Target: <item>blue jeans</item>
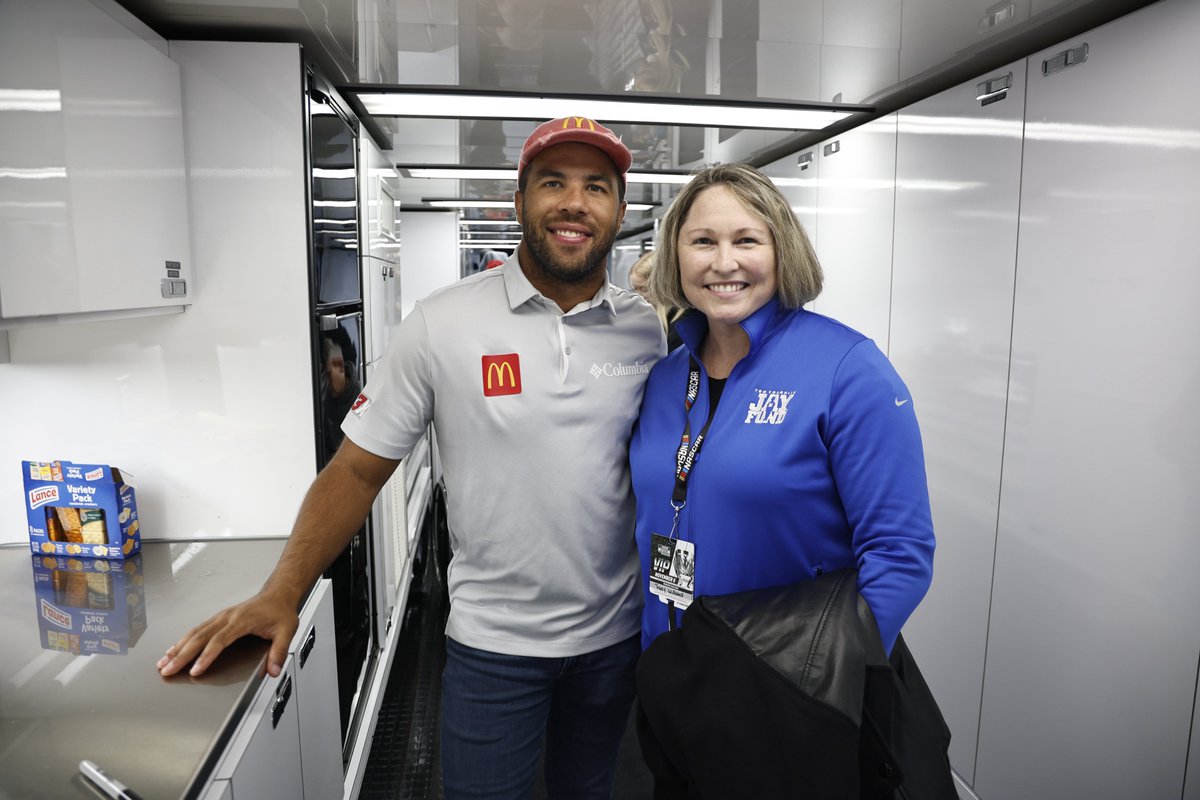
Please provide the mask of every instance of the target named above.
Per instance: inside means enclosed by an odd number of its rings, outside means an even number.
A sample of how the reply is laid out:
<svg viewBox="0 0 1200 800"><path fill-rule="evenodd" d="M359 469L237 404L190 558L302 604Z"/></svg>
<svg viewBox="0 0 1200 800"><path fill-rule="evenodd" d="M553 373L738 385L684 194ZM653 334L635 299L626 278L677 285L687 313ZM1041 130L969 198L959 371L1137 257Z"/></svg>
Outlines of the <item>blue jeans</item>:
<svg viewBox="0 0 1200 800"><path fill-rule="evenodd" d="M548 800L610 800L618 750L627 725L635 692L634 669L640 653L639 635L617 644L579 657L545 658L504 655L468 647L446 638L447 659L443 675L441 755L446 800L528 800L532 793L544 738L545 742L545 782Z"/></svg>

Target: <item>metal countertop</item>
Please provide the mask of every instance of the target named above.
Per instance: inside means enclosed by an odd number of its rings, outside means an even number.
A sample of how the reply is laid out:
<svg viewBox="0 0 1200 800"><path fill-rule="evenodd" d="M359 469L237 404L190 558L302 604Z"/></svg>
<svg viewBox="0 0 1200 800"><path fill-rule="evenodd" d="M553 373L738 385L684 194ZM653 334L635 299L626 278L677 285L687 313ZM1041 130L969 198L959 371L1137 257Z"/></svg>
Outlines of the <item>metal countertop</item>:
<svg viewBox="0 0 1200 800"><path fill-rule="evenodd" d="M0 545L0 703L0 800L96 798L103 796L78 774L78 761L86 758L148 800L174 800L197 793L262 678L267 642L247 637L234 645L199 680L182 673L165 680L154 666L169 645L215 611L252 594L262 584L280 554L286 539L273 539L143 543L142 553L125 561L49 558L32 554L26 545Z"/></svg>

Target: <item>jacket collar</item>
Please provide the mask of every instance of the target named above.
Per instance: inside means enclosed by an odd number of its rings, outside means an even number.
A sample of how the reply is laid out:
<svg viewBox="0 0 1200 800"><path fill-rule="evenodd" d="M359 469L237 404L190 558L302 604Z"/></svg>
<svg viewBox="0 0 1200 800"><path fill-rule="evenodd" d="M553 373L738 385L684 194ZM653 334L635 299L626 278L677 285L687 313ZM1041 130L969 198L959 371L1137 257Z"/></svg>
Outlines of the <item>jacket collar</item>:
<svg viewBox="0 0 1200 800"><path fill-rule="evenodd" d="M739 324L750 338L750 355L754 354L761 346L784 322L789 312L779 304L778 296L774 295L766 303ZM676 328L683 341L691 353L697 353L707 334L708 322L704 314L697 312L688 315L678 322Z"/></svg>

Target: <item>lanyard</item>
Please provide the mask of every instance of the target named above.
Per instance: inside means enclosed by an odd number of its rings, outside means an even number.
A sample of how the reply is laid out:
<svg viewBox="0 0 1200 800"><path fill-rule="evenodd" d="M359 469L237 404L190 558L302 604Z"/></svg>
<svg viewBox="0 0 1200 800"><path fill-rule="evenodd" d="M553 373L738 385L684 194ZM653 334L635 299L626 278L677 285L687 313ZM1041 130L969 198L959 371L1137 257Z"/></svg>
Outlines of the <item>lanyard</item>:
<svg viewBox="0 0 1200 800"><path fill-rule="evenodd" d="M691 419L687 416L698 397L701 374L699 366L694 357L689 357L689 373L684 403L685 411L685 426L676 455L675 481L671 503L674 512L670 538L677 538L680 513L685 506L690 474L715 415L715 406L710 403L708 418L693 442L691 438ZM674 630L676 626L675 603L669 599L667 605L669 630Z"/></svg>
<svg viewBox="0 0 1200 800"><path fill-rule="evenodd" d="M685 426L676 455L676 467L675 482L672 497L672 503L677 521L679 512L686 503L687 482L704 440L714 417L715 408L710 406L708 418L693 442L690 437L690 417L685 417ZM684 404L685 408L685 416L689 412L698 396L700 380L700 368L692 356L689 360L689 375Z"/></svg>

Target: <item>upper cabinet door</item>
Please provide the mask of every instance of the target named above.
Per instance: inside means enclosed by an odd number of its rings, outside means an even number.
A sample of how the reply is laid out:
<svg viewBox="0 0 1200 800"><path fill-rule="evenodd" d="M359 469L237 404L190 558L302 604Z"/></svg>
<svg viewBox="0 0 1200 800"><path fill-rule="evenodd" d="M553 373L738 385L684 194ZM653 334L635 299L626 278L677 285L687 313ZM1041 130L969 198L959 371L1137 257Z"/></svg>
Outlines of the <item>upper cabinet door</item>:
<svg viewBox="0 0 1200 800"><path fill-rule="evenodd" d="M951 762L968 783L973 780L984 666L1002 452L1017 241L1026 63L1022 60L903 109L898 116L895 235L889 357L911 390L922 431L934 521L938 541L933 585L904 630L952 730Z"/></svg>
<svg viewBox="0 0 1200 800"><path fill-rule="evenodd" d="M54 3L17 2L5 5L5 24L0 32L0 72L14 101L0 109L0 149L7 159L0 185L0 318L17 318L177 306L191 302L191 262L179 66L85 0L64 0Z"/></svg>
<svg viewBox="0 0 1200 800"><path fill-rule="evenodd" d="M983 798L1038 800L1076 796L1098 800L1180 798L1184 780L1200 641L1195 612L1200 605L1197 477L1200 473L1200 422L1193 401L1200 386L1200 271L1197 260L1200 249L1200 107L1190 86L1200 42L1200 2L1165 0L1030 57L1011 371L996 560L975 791Z"/></svg>
<svg viewBox="0 0 1200 800"><path fill-rule="evenodd" d="M813 303L813 309L819 313L830 316L873 339L884 353L888 353L888 341L896 155L896 114L873 121L822 144L819 149L819 168L817 222L819 240L816 249L825 274L824 290Z"/></svg>

